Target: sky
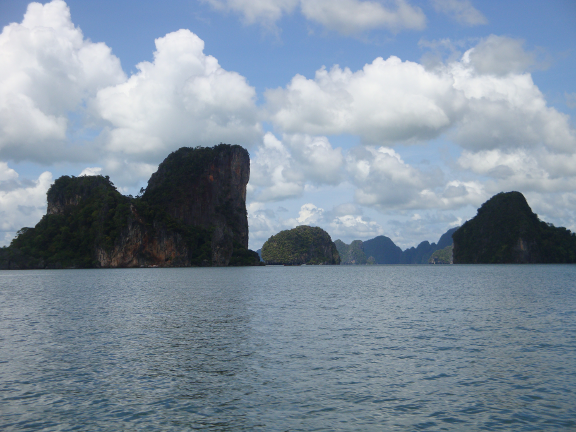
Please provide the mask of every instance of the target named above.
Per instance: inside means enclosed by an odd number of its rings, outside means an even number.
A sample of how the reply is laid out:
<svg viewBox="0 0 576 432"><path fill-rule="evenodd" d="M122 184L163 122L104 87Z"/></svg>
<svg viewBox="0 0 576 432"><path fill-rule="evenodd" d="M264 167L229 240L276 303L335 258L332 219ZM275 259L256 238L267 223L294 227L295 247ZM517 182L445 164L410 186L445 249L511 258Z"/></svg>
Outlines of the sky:
<svg viewBox="0 0 576 432"><path fill-rule="evenodd" d="M19 0L0 0L0 246L9 244L20 228L35 225L46 212L46 191L60 175L108 175L121 193L136 195L163 159L178 147L212 146L221 142L245 146L252 157L247 199L251 249L258 249L272 234L301 225L321 226L336 240L366 240L383 234L405 249L424 241L437 242L441 234L475 216L478 207L498 192L521 191L542 220L576 231L576 8L574 0L371 0L175 0L168 2L141 0L74 0L31 3Z"/></svg>

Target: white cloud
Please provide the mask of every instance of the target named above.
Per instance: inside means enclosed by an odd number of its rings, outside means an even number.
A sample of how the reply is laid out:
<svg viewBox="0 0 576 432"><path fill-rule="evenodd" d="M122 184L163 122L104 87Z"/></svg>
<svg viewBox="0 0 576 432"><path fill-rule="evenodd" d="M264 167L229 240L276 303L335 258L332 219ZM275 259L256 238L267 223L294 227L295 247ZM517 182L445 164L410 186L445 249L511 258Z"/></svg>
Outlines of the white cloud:
<svg viewBox="0 0 576 432"><path fill-rule="evenodd" d="M30 160L45 163L77 156L81 153L65 147L69 112L83 113L82 105L101 88L124 81L125 77L119 61L105 44L84 40L82 33L71 21L69 9L63 1L55 0L47 4L31 3L28 7L22 23L13 23L5 27L0 35L0 56L2 63L0 70L0 157L18 160Z"/></svg>
<svg viewBox="0 0 576 432"><path fill-rule="evenodd" d="M182 146L213 145L219 142L237 142L249 147L261 137L260 126L256 119L255 91L240 74L222 69L215 58L203 53L204 42L189 30L180 30L155 40L156 50L153 63L143 62L137 65L139 72L131 76L127 82L98 91L94 107L101 117L109 122L111 127L106 136L106 148L110 151L157 160L161 156Z"/></svg>
<svg viewBox="0 0 576 432"><path fill-rule="evenodd" d="M464 101L462 94L454 89L452 77L448 74L427 72L422 65L411 62L402 62L397 56L385 60L379 57L359 71L355 72L335 66L329 72L324 68L318 70L313 81L297 74L284 89L268 90L265 94L271 121L284 131L291 133L305 133L315 135L326 135L347 133L360 135L366 142L390 143L430 139L436 137L454 123L456 115L462 108Z"/></svg>
<svg viewBox="0 0 576 432"><path fill-rule="evenodd" d="M323 219L324 209L316 207L313 203L308 203L303 205L302 204L299 214L298 218L296 219L299 225L316 225L319 221Z"/></svg>
<svg viewBox="0 0 576 432"><path fill-rule="evenodd" d="M454 140L463 147L474 150L514 147L532 147L542 144L561 152L572 152L576 147L576 132L570 124L569 117L548 106L544 97L528 73L509 73L505 75L498 75L476 70L473 62L469 59L474 50L464 53L462 62L455 63L448 65L454 78L454 87L465 95L467 103L460 121L455 123Z"/></svg>
<svg viewBox="0 0 576 432"><path fill-rule="evenodd" d="M572 152L576 147L576 134L568 116L549 106L529 73L524 71L532 63L532 55L524 52L521 41L503 37L490 36L468 51L459 59L429 70L418 64L391 57L386 60L378 58L357 72L335 66L329 71L322 67L312 80L297 74L286 87L265 92L267 102L266 109L270 120L279 130L293 134L302 133L317 135L351 134L360 136L365 144L392 145L400 143L413 143L433 139L448 131L453 140L464 148L478 150L505 147L533 146L544 144L561 152Z"/></svg>
<svg viewBox="0 0 576 432"><path fill-rule="evenodd" d="M18 176L16 172L8 168L5 163L0 163L0 233L2 231L4 239L0 238L0 245L8 245L17 231L23 227L33 227L41 218L46 212L46 193L52 182L52 174L49 172L44 172L35 181L30 184L26 184L23 182L18 182L7 188L4 187L6 182L17 180Z"/></svg>
<svg viewBox="0 0 576 432"><path fill-rule="evenodd" d="M346 162L351 182L356 186L355 197L356 202L364 206L372 207L383 213L391 213L399 210L420 209L452 209L470 205L480 205L486 198L486 194L482 185L477 182L453 180L446 183L444 179L444 174L438 169L434 169L428 172L423 171L404 162L400 156L395 150L384 147L377 148L371 147L353 149L347 156Z"/></svg>
<svg viewBox="0 0 576 432"><path fill-rule="evenodd" d="M283 141L291 152L291 156L300 170L308 181L317 184L325 184L336 185L340 183L341 179L341 168L343 164L343 159L342 150L339 148L334 149L327 138L322 136L313 137L308 135L297 134L295 135L283 135Z"/></svg>
<svg viewBox="0 0 576 432"><path fill-rule="evenodd" d="M366 240L385 234L383 229L377 222L365 220L362 216L346 215L342 216L339 216L330 221L327 228L329 231L333 240L340 238L345 244L357 239Z"/></svg>
<svg viewBox="0 0 576 432"><path fill-rule="evenodd" d="M271 201L300 196L304 189L304 179L302 175L294 171L291 166L291 156L289 150L271 133L267 133L264 137L262 146L257 149L255 157L251 159L251 172L249 186L251 190L255 193L256 188L261 188L254 198L259 201Z"/></svg>
<svg viewBox="0 0 576 432"><path fill-rule="evenodd" d="M100 175L102 171L102 168L100 167L88 167L83 170L82 171L79 176L91 176Z"/></svg>
<svg viewBox="0 0 576 432"><path fill-rule="evenodd" d="M208 3L218 10L235 12L241 14L245 23L248 24L260 23L267 27L272 28L276 22L280 19L283 14L292 12L299 3L299 0L201 0Z"/></svg>
<svg viewBox="0 0 576 432"><path fill-rule="evenodd" d="M301 5L303 15L308 19L319 23L328 29L333 30L346 35L364 32L378 28L385 28L395 32L405 29L423 30L427 22L425 16L420 8L411 6L404 0L394 0L394 8L388 8L376 1L344 0L302 0Z"/></svg>
<svg viewBox="0 0 576 432"><path fill-rule="evenodd" d="M465 25L472 26L486 24L489 22L484 15L473 6L470 0L431 0L433 5L437 11L445 13L450 16L451 16L458 22Z"/></svg>
<svg viewBox="0 0 576 432"><path fill-rule="evenodd" d="M492 182L488 184L492 192L519 190L526 192L553 193L558 192L572 192L576 187L576 154L566 155L553 153L543 147L530 151L523 149L515 149L507 151L498 149L475 152L464 151L458 161L459 165L463 168L490 178Z"/></svg>
<svg viewBox="0 0 576 432"><path fill-rule="evenodd" d="M18 173L14 170L8 167L7 163L5 162L0 161L0 182L5 182L18 179Z"/></svg>
<svg viewBox="0 0 576 432"><path fill-rule="evenodd" d="M396 0L386 3L392 3L391 7L386 7L379 1L347 0L203 0L217 10L239 13L246 24L258 23L270 29L275 29L275 24L284 14L292 12L299 4L302 14L306 19L317 22L326 28L346 35L360 33L378 28L384 28L394 32L406 29L423 30L426 24L426 18L421 9L410 5L406 0Z"/></svg>
<svg viewBox="0 0 576 432"><path fill-rule="evenodd" d="M283 141L278 140L272 133L268 133L264 136L262 144L257 150L251 161L251 174L249 189L255 200L266 202L301 196L304 191L306 184L321 185L337 185L341 180L341 170L344 161L341 148L333 148L326 137L313 137L306 135L283 135Z"/></svg>
<svg viewBox="0 0 576 432"><path fill-rule="evenodd" d="M427 174L420 171L404 162L398 153L392 149L384 147L377 148L368 147L355 149L348 154L346 161L347 167L352 183L356 186L355 199L359 204L376 208L383 212L405 208L416 208L421 205L421 191L439 186L442 182L441 174L436 172Z"/></svg>
<svg viewBox="0 0 576 432"><path fill-rule="evenodd" d="M523 47L524 41L517 39L501 36L492 35L482 40L473 48L468 51L464 57L464 62L470 64L479 74L487 74L504 75L512 73L520 74L526 71L529 67L535 63L535 58L534 54L526 52Z"/></svg>

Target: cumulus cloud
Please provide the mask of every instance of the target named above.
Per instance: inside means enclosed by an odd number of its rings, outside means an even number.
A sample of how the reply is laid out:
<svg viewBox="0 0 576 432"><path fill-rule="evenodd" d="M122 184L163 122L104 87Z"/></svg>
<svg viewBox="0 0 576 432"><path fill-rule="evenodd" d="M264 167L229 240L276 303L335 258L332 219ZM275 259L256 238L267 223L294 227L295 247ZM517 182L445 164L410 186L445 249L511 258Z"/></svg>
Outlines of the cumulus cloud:
<svg viewBox="0 0 576 432"><path fill-rule="evenodd" d="M0 70L0 157L16 160L31 160L36 162L47 163L72 157L79 157L80 152L65 146L67 140L68 114L75 111L82 113L82 105L101 88L124 81L125 77L119 61L105 44L92 42L84 39L81 30L73 25L67 5L62 0L55 0L47 4L31 3L28 7L22 23L13 23L5 27L0 35L0 56L2 63Z"/></svg>
<svg viewBox="0 0 576 432"><path fill-rule="evenodd" d="M432 4L437 11L442 12L454 18L458 22L465 25L471 26L487 24L489 22L484 15L473 6L470 0L432 0Z"/></svg>
<svg viewBox="0 0 576 432"><path fill-rule="evenodd" d="M328 224L328 229L333 240L340 238L342 240L347 243L351 241L359 239L364 240L370 239L384 234L384 230L380 224L370 220L365 220L363 216L345 215L336 217Z"/></svg>
<svg viewBox="0 0 576 432"><path fill-rule="evenodd" d="M249 187L256 200L261 202L281 200L300 196L303 192L306 184L317 185L337 185L341 180L341 170L344 160L341 148L333 148L326 137L314 137L306 135L284 135L282 142L271 133L267 133L264 137L262 145L258 148L251 162L251 177Z"/></svg>
<svg viewBox="0 0 576 432"><path fill-rule="evenodd" d="M97 95L94 108L102 118L109 122L110 127L104 135L108 150L155 160L161 155L182 146L200 145L211 146L220 142L238 142L249 146L261 137L260 126L256 119L255 91L240 74L222 69L215 58L203 53L204 43L200 38L188 30L180 30L155 40L156 50L153 63L143 62L137 65L139 71L122 84L100 90Z"/></svg>
<svg viewBox="0 0 576 432"><path fill-rule="evenodd" d="M286 87L266 91L266 108L269 118L278 129L292 134L303 133L314 135L354 134L360 136L365 144L406 144L429 140L448 132L453 140L464 148L477 150L516 146L534 146L542 143L559 151L572 152L576 145L576 134L568 116L547 105L545 98L526 70L532 63L533 56L523 50L522 41L491 35L469 50L459 59L429 70L418 64L391 57L386 60L378 58L357 72L335 66L330 70L321 67L312 80L297 74Z"/></svg>
<svg viewBox="0 0 576 432"><path fill-rule="evenodd" d="M470 64L479 74L489 74L504 75L512 73L521 73L526 71L535 61L535 57L533 53L526 52L523 46L525 41L508 37L492 35L482 40L473 48L468 51L464 57L464 62Z"/></svg>
<svg viewBox="0 0 576 432"><path fill-rule="evenodd" d="M356 187L355 200L360 205L374 208L383 213L392 213L398 211L422 209L453 209L471 205L476 206L482 203L486 197L486 193L482 184L476 181L445 180L444 172L436 168L426 171L407 164L394 149L383 147L354 148L346 157L346 166L351 183Z"/></svg>
<svg viewBox="0 0 576 432"><path fill-rule="evenodd" d="M304 187L304 179L302 175L294 171L291 166L291 156L289 150L271 133L267 133L264 137L262 146L257 149L256 155L251 161L251 173L249 187L249 192L255 193L257 188L261 188L258 192L255 198L260 202L279 200L299 196L302 194Z"/></svg>
<svg viewBox="0 0 576 432"><path fill-rule="evenodd" d="M348 154L346 161L346 166L352 182L356 187L355 198L359 204L376 208L382 211L386 211L394 209L418 207L420 203L422 191L439 186L442 182L441 173L424 173L405 163L397 152L392 149L384 147L377 148L369 147L355 149Z"/></svg>
<svg viewBox="0 0 576 432"><path fill-rule="evenodd" d="M488 66L481 66L478 70L478 62L473 60L476 47L465 53L461 62L452 63L449 67L454 78L454 88L462 92L466 98L467 102L460 121L455 126L454 140L464 148L480 150L504 147L532 147L542 144L563 152L572 152L576 147L576 133L571 124L568 116L548 106L542 93L534 83L530 74L514 72L520 62L513 60L507 65L508 73L503 74L506 69L491 70ZM490 43L491 45L498 42L508 45L508 38L495 38Z"/></svg>
<svg viewBox="0 0 576 432"><path fill-rule="evenodd" d="M346 35L359 33L378 28L385 28L395 32L405 29L423 30L427 22L425 16L420 8L412 6L404 0L394 0L394 7L388 8L376 1L345 0L301 0L302 13L308 19L320 23L326 28Z"/></svg>
<svg viewBox="0 0 576 432"><path fill-rule="evenodd" d="M18 230L24 227L29 227L34 226L46 212L46 193L52 182L52 174L49 172L44 172L33 182L20 181L16 172L8 167L6 163L0 162L0 245L8 245Z"/></svg>
<svg viewBox="0 0 576 432"><path fill-rule="evenodd" d="M573 191L576 186L576 154L566 155L553 153L543 147L529 152L525 149L502 150L498 149L475 152L464 151L458 161L459 165L463 168L490 178L493 184L488 184L492 191L507 190L521 190L527 192L533 192L548 193Z"/></svg>
<svg viewBox="0 0 576 432"><path fill-rule="evenodd" d="M313 80L297 74L285 88L269 90L265 93L270 118L278 128L290 133L306 133L314 135L326 135L347 133L360 135L368 143L389 143L424 140L436 137L453 124L464 102L463 95L454 88L452 78L449 74L428 72L422 65L412 62L403 62L398 58L393 56L386 60L378 58L357 72L335 66L329 71L324 68L318 70Z"/></svg>

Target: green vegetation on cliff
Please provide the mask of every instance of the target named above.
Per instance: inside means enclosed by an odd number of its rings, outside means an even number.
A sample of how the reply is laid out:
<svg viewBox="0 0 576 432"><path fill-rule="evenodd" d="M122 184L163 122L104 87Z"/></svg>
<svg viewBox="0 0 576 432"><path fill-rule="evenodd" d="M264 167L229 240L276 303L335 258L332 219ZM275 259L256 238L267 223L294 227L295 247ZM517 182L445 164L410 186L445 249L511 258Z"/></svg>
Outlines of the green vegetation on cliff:
<svg viewBox="0 0 576 432"><path fill-rule="evenodd" d="M337 248L327 232L318 227L303 226L299 226L291 230L285 230L269 238L264 244L262 248L262 258L266 264L279 264L290 265L313 264L340 264L340 259Z"/></svg>
<svg viewBox="0 0 576 432"><path fill-rule="evenodd" d="M540 220L532 211L521 192L498 193L480 207L476 216L467 222L454 233L454 263L576 263L576 235L565 228L558 228Z"/></svg>
<svg viewBox="0 0 576 432"><path fill-rule="evenodd" d="M130 213L130 198L121 195L107 177L97 176L76 177L63 176L56 180L47 192L50 214L45 215L34 228L22 228L10 245L10 249L17 250L17 254L23 256L20 262L22 267L96 267L96 260L94 254L96 248L111 250L114 240L127 225L127 218ZM23 257L28 257L27 262Z"/></svg>

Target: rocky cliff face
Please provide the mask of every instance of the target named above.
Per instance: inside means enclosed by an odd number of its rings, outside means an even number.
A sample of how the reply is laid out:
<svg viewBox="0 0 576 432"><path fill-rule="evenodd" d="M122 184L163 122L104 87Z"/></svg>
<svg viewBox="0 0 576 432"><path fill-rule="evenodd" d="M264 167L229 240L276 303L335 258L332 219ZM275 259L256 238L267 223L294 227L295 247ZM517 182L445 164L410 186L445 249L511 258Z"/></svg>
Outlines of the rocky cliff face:
<svg viewBox="0 0 576 432"><path fill-rule="evenodd" d="M248 151L239 146L220 145L212 149L200 149L182 148L168 156L149 180L143 199L161 204L171 216L187 225L207 227L213 226L217 227L215 246L226 248L225 243L230 241L222 239L230 237L244 248L248 248L248 224L246 214L246 187L249 180L250 162Z"/></svg>
<svg viewBox="0 0 576 432"><path fill-rule="evenodd" d="M249 180L250 166L249 154L245 149L239 146L220 145L213 148L182 148L168 156L149 180L147 188L142 198L144 202L151 202L163 208L171 218L187 226L201 227L212 230L211 245L212 254L211 259L213 265L224 266L229 264L235 246L248 249L248 227L246 205L246 188Z"/></svg>
<svg viewBox="0 0 576 432"><path fill-rule="evenodd" d="M248 152L239 146L221 144L212 148L182 148L168 156L151 178L143 195L136 198L121 196L107 177L98 176L73 178L65 177L58 179L48 192L48 213L35 228L25 230L13 241L11 248L18 252L18 257L26 256L30 258L22 268L41 268L53 265L66 267L148 267L254 265L259 263L258 254L248 250L248 227L245 201L250 165Z"/></svg>

